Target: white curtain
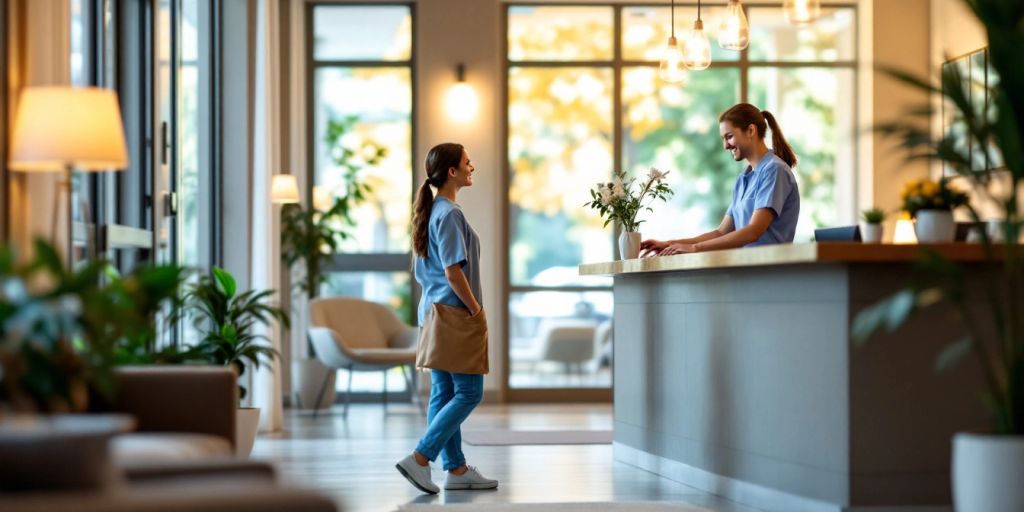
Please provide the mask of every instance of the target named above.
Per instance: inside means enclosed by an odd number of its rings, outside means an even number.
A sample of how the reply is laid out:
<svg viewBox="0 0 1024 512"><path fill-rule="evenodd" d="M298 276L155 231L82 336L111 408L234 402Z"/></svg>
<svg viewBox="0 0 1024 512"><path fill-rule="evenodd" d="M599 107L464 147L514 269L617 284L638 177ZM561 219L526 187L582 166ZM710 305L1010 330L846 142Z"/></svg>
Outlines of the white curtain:
<svg viewBox="0 0 1024 512"><path fill-rule="evenodd" d="M279 172L280 111L278 107L281 93L279 85L280 65L278 56L272 49L279 48L279 2L275 0L258 0L256 28L256 63L254 105L252 204L251 274L250 282L253 289L277 288L280 282L279 212L270 202L270 184L272 175ZM272 432L281 430L283 421L281 361L276 359L272 364L257 371L252 377L252 405L261 409L260 432ZM281 329L276 325L263 333L270 339L270 345L281 352ZM275 301L285 300L289 294L278 291Z"/></svg>

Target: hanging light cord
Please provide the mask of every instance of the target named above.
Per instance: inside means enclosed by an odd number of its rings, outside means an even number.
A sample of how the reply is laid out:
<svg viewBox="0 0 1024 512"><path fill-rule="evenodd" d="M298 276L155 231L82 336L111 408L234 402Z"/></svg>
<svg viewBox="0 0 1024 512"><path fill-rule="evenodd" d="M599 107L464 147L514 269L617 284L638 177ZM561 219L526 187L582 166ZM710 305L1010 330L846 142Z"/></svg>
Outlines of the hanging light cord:
<svg viewBox="0 0 1024 512"><path fill-rule="evenodd" d="M671 0L670 14L671 24L671 37L674 38L674 0Z"/></svg>
<svg viewBox="0 0 1024 512"><path fill-rule="evenodd" d="M698 0L698 21L701 21L701 0Z"/></svg>

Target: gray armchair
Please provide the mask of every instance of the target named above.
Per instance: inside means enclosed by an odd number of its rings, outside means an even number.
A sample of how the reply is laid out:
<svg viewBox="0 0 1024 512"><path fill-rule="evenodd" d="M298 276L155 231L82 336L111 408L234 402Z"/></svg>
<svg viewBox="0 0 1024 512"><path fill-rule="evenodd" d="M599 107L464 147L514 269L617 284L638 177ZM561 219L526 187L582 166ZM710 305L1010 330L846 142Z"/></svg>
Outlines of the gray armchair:
<svg viewBox="0 0 1024 512"><path fill-rule="evenodd" d="M349 374L343 415L347 417L352 385L352 373L358 371L382 371L384 376L384 406L387 406L387 371L397 366L401 369L414 401L425 414L418 392L413 372L416 356L418 329L403 323L391 309L384 305L349 297L332 297L312 300L310 304L310 322L309 337L317 358L328 368L348 370ZM329 378L325 378L315 403L319 405Z"/></svg>

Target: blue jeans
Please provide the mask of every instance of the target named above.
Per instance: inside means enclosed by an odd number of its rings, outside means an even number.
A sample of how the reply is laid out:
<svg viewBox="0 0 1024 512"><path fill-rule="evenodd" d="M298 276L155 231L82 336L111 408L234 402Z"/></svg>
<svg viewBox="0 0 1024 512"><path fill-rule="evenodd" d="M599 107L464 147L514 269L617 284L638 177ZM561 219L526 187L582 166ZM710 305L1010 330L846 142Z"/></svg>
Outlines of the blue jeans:
<svg viewBox="0 0 1024 512"><path fill-rule="evenodd" d="M431 394L428 410L428 428L415 450L432 461L442 454L443 467L446 471L464 466L466 462L461 447L461 439L460 426L482 399L483 391L483 375L453 373L439 370L432 370Z"/></svg>

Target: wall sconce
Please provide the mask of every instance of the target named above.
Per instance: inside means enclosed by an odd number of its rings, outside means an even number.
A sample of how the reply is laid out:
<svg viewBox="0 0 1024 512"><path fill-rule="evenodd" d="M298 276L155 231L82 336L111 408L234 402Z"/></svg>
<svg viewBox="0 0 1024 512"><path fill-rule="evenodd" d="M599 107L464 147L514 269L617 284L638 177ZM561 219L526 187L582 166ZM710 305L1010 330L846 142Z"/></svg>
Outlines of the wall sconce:
<svg viewBox="0 0 1024 512"><path fill-rule="evenodd" d="M479 106L479 102L475 91L465 80L465 66L460 62L456 67L457 82L449 89L446 99L446 109L451 119L460 122L468 122L475 118Z"/></svg>
<svg viewBox="0 0 1024 512"><path fill-rule="evenodd" d="M272 177L271 192L271 203L278 204L299 203L300 199L296 177L294 175L282 174L277 174Z"/></svg>

